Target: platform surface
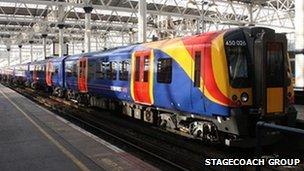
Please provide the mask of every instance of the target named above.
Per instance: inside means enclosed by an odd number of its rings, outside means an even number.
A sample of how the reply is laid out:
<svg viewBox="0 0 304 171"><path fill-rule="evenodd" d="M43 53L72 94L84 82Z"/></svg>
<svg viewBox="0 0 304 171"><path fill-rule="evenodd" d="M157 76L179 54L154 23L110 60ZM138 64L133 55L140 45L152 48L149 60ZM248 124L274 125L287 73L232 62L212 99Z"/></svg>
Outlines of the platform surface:
<svg viewBox="0 0 304 171"><path fill-rule="evenodd" d="M93 135L65 120L57 116L53 113L41 107L12 90L0 84L0 171L13 170L63 170L67 171L72 170L156 170L158 169L145 162Z"/></svg>
<svg viewBox="0 0 304 171"><path fill-rule="evenodd" d="M303 121L304 121L304 105L295 105L295 107L298 112L297 119Z"/></svg>

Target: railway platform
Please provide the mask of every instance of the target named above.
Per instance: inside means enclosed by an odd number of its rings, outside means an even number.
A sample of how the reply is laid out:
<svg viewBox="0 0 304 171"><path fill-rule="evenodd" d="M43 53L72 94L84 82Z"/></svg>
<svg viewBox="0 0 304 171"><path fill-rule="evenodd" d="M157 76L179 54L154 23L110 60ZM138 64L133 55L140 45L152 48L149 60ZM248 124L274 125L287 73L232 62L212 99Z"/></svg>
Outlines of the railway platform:
<svg viewBox="0 0 304 171"><path fill-rule="evenodd" d="M296 110L298 111L297 120L302 121L300 122L304 122L304 105L295 105Z"/></svg>
<svg viewBox="0 0 304 171"><path fill-rule="evenodd" d="M0 84L0 170L77 170L158 170L155 167L111 144L91 134L54 114L31 101L14 91Z"/></svg>

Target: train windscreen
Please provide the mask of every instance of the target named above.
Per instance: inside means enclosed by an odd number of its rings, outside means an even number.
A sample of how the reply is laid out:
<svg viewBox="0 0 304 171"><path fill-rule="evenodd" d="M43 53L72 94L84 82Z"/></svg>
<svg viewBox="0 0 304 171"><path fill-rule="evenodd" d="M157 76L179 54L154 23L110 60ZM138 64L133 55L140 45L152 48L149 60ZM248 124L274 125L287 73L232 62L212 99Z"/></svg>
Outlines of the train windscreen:
<svg viewBox="0 0 304 171"><path fill-rule="evenodd" d="M248 87L249 85L249 80L248 61L248 56L246 52L246 46L226 46L226 53L228 65L229 74L230 78L230 82L232 86L237 88L240 87Z"/></svg>

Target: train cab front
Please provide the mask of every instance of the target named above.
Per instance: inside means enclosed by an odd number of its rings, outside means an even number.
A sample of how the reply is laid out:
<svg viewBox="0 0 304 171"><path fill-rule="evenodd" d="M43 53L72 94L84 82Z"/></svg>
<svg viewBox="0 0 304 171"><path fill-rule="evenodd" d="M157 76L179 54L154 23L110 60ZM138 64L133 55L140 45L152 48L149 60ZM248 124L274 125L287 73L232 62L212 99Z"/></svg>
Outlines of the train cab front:
<svg viewBox="0 0 304 171"><path fill-rule="evenodd" d="M237 129L238 137L255 137L255 128L257 121L265 121L271 123L288 126L292 126L295 124L297 112L293 106L294 98L294 94L291 79L291 72L289 64L289 60L287 54L287 42L285 34L276 33L271 29L259 27L253 27L251 28L243 28L232 31L225 34L224 39L225 49L229 75L229 82L231 89L231 98L235 105L231 109L231 117L234 117ZM269 136L265 136L265 142Z"/></svg>

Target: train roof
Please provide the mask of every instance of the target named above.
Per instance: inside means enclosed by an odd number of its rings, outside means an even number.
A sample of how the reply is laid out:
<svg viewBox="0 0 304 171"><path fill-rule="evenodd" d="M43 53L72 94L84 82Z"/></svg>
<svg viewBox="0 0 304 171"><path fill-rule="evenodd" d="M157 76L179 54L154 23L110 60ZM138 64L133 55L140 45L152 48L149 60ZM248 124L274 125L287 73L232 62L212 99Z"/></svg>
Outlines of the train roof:
<svg viewBox="0 0 304 171"><path fill-rule="evenodd" d="M45 60L35 61L34 61L31 63L29 64L43 64L47 62L47 59L43 59Z"/></svg>
<svg viewBox="0 0 304 171"><path fill-rule="evenodd" d="M123 46L115 48L110 49L103 51L97 52L89 56L95 57L100 56L112 56L114 54L121 54L123 53L128 54L133 52L136 47L140 46L137 44L135 45Z"/></svg>
<svg viewBox="0 0 304 171"><path fill-rule="evenodd" d="M60 62L67 58L69 56L65 56L61 57L54 57L49 59L49 61L56 62Z"/></svg>

